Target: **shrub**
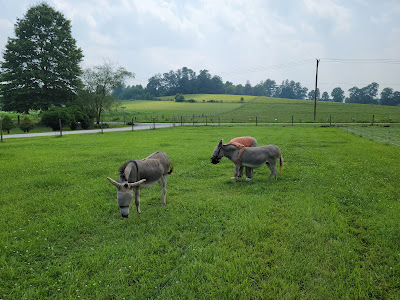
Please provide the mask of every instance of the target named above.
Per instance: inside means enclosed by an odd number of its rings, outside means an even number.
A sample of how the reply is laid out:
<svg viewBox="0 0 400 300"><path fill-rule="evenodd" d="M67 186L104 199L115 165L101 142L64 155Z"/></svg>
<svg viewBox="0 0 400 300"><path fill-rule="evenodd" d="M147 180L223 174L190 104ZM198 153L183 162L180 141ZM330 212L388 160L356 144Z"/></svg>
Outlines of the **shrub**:
<svg viewBox="0 0 400 300"><path fill-rule="evenodd" d="M177 94L176 94L175 98L175 102L184 102L185 99L184 98L183 94L179 93Z"/></svg>
<svg viewBox="0 0 400 300"><path fill-rule="evenodd" d="M62 126L69 126L73 130L77 129L80 124L82 129L87 129L91 126L92 122L88 115L84 112L77 106L72 106L70 107L53 107L48 110L42 114L42 124L49 127L53 130L60 130L59 125L59 120L61 120Z"/></svg>
<svg viewBox="0 0 400 300"><path fill-rule="evenodd" d="M60 119L63 127L65 125L70 126L72 121L74 120L74 117L70 115L70 114L66 108L58 107L53 107L48 110L42 113L42 124L46 126L52 128L53 131L60 130L59 121Z"/></svg>
<svg viewBox="0 0 400 300"><path fill-rule="evenodd" d="M11 129L15 128L14 122L12 121L10 117L6 115L6 117L5 115L3 119L2 117L2 129L7 131L8 135L9 134Z"/></svg>
<svg viewBox="0 0 400 300"><path fill-rule="evenodd" d="M73 130L77 129L79 123L82 129L87 129L91 126L92 122L90 118L82 109L77 106L72 106L67 108L67 109L69 113L73 118L70 124L70 128Z"/></svg>
<svg viewBox="0 0 400 300"><path fill-rule="evenodd" d="M28 132L35 127L34 123L27 117L25 117L22 121L20 125L20 129L24 131L24 132Z"/></svg>

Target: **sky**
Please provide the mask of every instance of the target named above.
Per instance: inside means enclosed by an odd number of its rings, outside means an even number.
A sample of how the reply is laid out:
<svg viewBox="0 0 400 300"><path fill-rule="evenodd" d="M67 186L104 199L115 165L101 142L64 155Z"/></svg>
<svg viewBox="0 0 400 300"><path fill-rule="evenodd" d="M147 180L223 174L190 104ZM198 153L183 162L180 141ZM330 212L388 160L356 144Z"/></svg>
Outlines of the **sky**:
<svg viewBox="0 0 400 300"><path fill-rule="evenodd" d="M72 34L84 56L82 67L87 68L110 61L134 73L136 77L126 84L141 84L145 87L150 77L186 67L196 72L206 69L212 75L218 75L225 81L245 85L248 81L253 86L267 79L273 79L279 84L286 79L299 82L310 91L315 88L316 68L316 59L320 59L318 71L318 86L321 92L327 91L330 95L333 88L340 87L346 92L354 86L361 88L376 81L381 88L389 87L400 92L400 0L394 0L190 0L46 0L48 4L71 21ZM22 19L29 8L38 4L39 0L0 0L0 50L3 55L8 38L15 38L14 29L17 19Z"/></svg>

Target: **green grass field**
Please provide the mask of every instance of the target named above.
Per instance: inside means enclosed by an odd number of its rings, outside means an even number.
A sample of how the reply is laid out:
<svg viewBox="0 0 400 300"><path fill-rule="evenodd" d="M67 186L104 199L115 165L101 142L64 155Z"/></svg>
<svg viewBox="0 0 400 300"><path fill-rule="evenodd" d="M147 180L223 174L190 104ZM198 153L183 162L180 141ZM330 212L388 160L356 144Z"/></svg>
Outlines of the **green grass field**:
<svg viewBox="0 0 400 300"><path fill-rule="evenodd" d="M200 123L289 123L314 123L314 101L282 99L275 98L234 95L196 94L194 95L185 95L185 99L194 99L196 103L182 103L171 101L170 97L162 97L163 101L147 101L141 100L121 101L113 108L102 113L103 122L123 122L125 114L125 122L130 122L133 118L134 122L169 122ZM400 107L373 105L333 103L319 101L317 107L316 122L329 124L344 123L352 124L359 123L369 124L373 123L400 123ZM1 112L1 116L8 115L17 123L18 114ZM35 123L40 120L38 112L33 112L29 116ZM11 134L23 132L17 128L11 130ZM31 132L42 132L42 128L36 128ZM206 102L210 100L221 101L214 103ZM244 102L239 101L243 96ZM125 111L120 107L126 107ZM21 119L25 116L21 114Z"/></svg>
<svg viewBox="0 0 400 300"><path fill-rule="evenodd" d="M315 127L223 126L186 127L153 130L41 138L13 139L0 144L0 212L1 216L0 243L0 299L225 299L356 299L361 298L398 299L400 295L400 176L398 159L400 148L366 139L337 128ZM121 219L116 201L116 189L106 179L107 175L116 179L119 167L124 161L144 157L156 150L166 151L173 163L175 171L168 179L167 207L160 206L161 191L157 185L141 192L141 215L137 215L132 207L130 219ZM251 134L262 144L273 143L281 147L285 162L283 173L277 180L266 181L269 174L266 167L255 170L254 180L232 182L233 164L224 158L218 166L210 164L211 152L221 137L225 140Z"/></svg>
<svg viewBox="0 0 400 300"><path fill-rule="evenodd" d="M206 102L212 100L225 103L228 102L235 102L242 103L241 98L245 102L253 101L253 100L258 97L246 95L237 95L217 94L188 94L184 95L185 100L189 100L193 99L194 100L201 103L205 101ZM175 101L174 96L166 96L165 97L161 97L157 98L163 101Z"/></svg>
<svg viewBox="0 0 400 300"><path fill-rule="evenodd" d="M134 101L120 101L120 104L117 110L114 109L110 111L105 112L104 117L104 121L121 121L123 117L121 106L126 107L125 112L126 120L130 120L134 117L137 121L146 122L152 122L154 117L157 122L172 122L172 118L175 117L180 119L180 115L186 117L185 120L190 122L188 116L212 116L229 112L236 109L240 108L241 103L204 103L200 102L196 103L187 103L168 101L148 101L136 100Z"/></svg>
<svg viewBox="0 0 400 300"><path fill-rule="evenodd" d="M121 106L127 107L125 110L126 118L130 120L133 116L138 121L148 122L153 120L171 122L173 117L186 116L186 121L191 122L190 116L201 116L194 119L198 122L206 122L205 115L209 123L213 117L213 122L225 122L256 123L256 118L258 123L292 123L292 116L294 122L314 122L314 101L303 100L281 99L276 98L230 95L195 95L185 95L185 99L195 99L197 103L178 103L171 101L121 101L117 109L105 114L105 121L121 121L123 118ZM333 123L371 123L400 122L400 107L395 107L376 105L350 104L326 102L318 101L317 106L317 113L316 122ZM203 103L202 100L207 101L211 99L222 100L222 103ZM244 97L244 103L240 103L240 97Z"/></svg>

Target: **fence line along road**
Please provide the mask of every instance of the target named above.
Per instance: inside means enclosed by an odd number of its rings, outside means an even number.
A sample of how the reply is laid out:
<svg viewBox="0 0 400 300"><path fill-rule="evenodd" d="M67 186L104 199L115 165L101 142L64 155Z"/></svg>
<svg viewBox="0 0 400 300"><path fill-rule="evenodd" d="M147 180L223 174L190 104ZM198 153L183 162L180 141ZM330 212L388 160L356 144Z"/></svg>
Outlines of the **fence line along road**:
<svg viewBox="0 0 400 300"><path fill-rule="evenodd" d="M150 129L165 128L179 126L193 126L193 122L184 123L182 124L179 122L174 123L136 123L134 127L133 131L140 130ZM132 131L132 127L131 126L127 127L110 128L102 129L77 130L71 131L62 131L63 135L79 134L108 132L125 131ZM3 139L12 138L40 137L45 136L60 136L60 131L53 131L51 132L33 133L15 134L11 134L3 135ZM299 125L315 125L319 126L324 125L329 125L329 123L293 123L258 123L258 125L281 125L285 126L292 125L298 126ZM251 125L256 126L256 123L194 123L194 126L203 126L207 125L211 126L238 125ZM353 125L367 125L371 123L332 123L332 126ZM400 123L375 123L381 125L391 125L398 124Z"/></svg>

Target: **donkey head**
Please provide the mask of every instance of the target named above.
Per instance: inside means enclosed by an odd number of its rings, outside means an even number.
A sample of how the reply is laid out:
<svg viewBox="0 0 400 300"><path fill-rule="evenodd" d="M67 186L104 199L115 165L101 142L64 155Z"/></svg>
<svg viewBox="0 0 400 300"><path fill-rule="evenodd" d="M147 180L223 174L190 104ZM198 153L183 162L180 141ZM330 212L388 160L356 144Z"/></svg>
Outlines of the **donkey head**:
<svg viewBox="0 0 400 300"><path fill-rule="evenodd" d="M118 190L117 193L117 200L118 204L120 207L121 216L127 218L128 218L129 214L129 207L131 202L133 198L133 188L138 186L145 181L147 179L143 179L133 183L128 183L127 181L119 182L116 181L108 177L107 179L115 186L116 186Z"/></svg>
<svg viewBox="0 0 400 300"><path fill-rule="evenodd" d="M218 164L221 160L221 159L224 155L222 148L222 144L223 140L221 139L217 146L214 149L213 154L211 158L211 163L216 164Z"/></svg>

